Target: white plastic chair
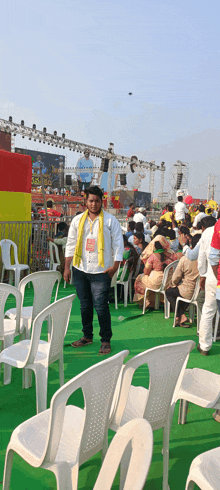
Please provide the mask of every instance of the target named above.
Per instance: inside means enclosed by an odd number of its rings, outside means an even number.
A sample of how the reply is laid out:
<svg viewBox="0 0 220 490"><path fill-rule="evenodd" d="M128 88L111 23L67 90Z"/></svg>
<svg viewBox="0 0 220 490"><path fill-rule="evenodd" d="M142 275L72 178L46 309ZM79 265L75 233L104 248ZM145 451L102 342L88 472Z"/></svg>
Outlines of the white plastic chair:
<svg viewBox="0 0 220 490"><path fill-rule="evenodd" d="M60 260L58 246L53 242L49 241L50 259L50 270L54 270L56 271L58 266L60 265ZM72 266L71 268L71 277L70 282L72 285L72 278L73 280L72 271ZM66 281L64 281L64 288L66 288ZM65 255L65 248L63 245L63 251ZM55 253L55 257L56 261L54 261L54 255Z"/></svg>
<svg viewBox="0 0 220 490"><path fill-rule="evenodd" d="M13 345L14 337L22 335L23 327L20 317L22 297L20 291L13 286L6 284L1 283L0 286L0 331L1 351L6 348ZM5 304L10 294L14 296L16 300L17 317L13 320L9 319L4 319L4 312ZM4 385L9 384L11 380L11 366L5 366L4 371Z"/></svg>
<svg viewBox="0 0 220 490"><path fill-rule="evenodd" d="M118 309L117 300L117 278L119 271L120 266L119 265L118 269L113 276L111 282L111 288L115 287L114 288L114 292L115 302L115 309Z"/></svg>
<svg viewBox="0 0 220 490"><path fill-rule="evenodd" d="M116 432L119 428L132 419L142 417L149 421L153 431L158 429L163 428L163 490L168 490L169 450L169 437L175 403L174 391L179 387L190 352L196 343L190 340L181 342L159 346L139 354L127 362L123 370L121 388L117 405L110 422L109 428ZM132 385L132 380L135 370L143 364L148 364L150 380L148 389L141 386L137 387ZM127 471L122 462L121 469L121 484L120 488L123 488L124 479Z"/></svg>
<svg viewBox="0 0 220 490"><path fill-rule="evenodd" d="M178 399L180 399L179 416L178 424L185 424L187 417L188 403L190 402L195 404L201 407L208 408L220 409L220 375L206 370L197 368L191 369L186 369L184 375L180 388L178 392Z"/></svg>
<svg viewBox="0 0 220 490"><path fill-rule="evenodd" d="M115 296L115 309L118 309L117 302L117 286L118 284L124 287L124 307L127 307L128 296L128 292L129 294L130 303L132 303L132 290L131 285L132 287L131 281L133 273L132 269L129 273L128 279L126 280L124 280L128 269L128 261L126 261L123 267L121 274L120 279L117 279L115 286L114 284ZM118 272L119 274L119 270L120 270L119 268Z"/></svg>
<svg viewBox="0 0 220 490"><path fill-rule="evenodd" d="M11 282L11 272L14 272L15 277L14 284L17 288L20 280L20 274L22 270L28 270L28 273L30 273L30 269L28 265L24 264L19 264L18 260L17 245L12 241L8 239L4 239L0 241L1 250L2 262L3 263L2 268L1 282L3 282L4 274L5 270L9 270L9 279ZM10 255L11 247L13 247L14 255L14 259L15 263L11 265L11 257Z"/></svg>
<svg viewBox="0 0 220 490"><path fill-rule="evenodd" d="M144 298L143 309L142 314L144 314L145 313L147 294L148 291L151 291L155 293L155 310L159 310L160 298L160 294L164 294L164 305L165 319L168 319L170 315L170 304L167 299L165 293L166 286L169 279L169 276L171 276L175 270L178 264L179 260L175 260L177 261L174 261L165 268L161 285L159 289L154 289L146 288Z"/></svg>
<svg viewBox="0 0 220 490"><path fill-rule="evenodd" d="M50 270L54 270L56 271L58 266L60 265L60 261L58 248L56 244L53 242L49 241L50 260ZM55 255L55 259L54 261L54 257Z"/></svg>
<svg viewBox="0 0 220 490"><path fill-rule="evenodd" d="M38 314L33 323L31 340L24 340L13 345L4 350L0 355L0 363L3 362L8 365L27 370L34 370L36 381L36 397L37 413L46 410L47 400L47 392L48 370L49 365L56 361L59 361L59 371L60 385L64 385L63 350L63 342L68 326L72 303L76 296L74 294L53 303ZM43 322L50 314L51 318L51 335L49 343L40 339L41 331Z"/></svg>
<svg viewBox="0 0 220 490"><path fill-rule="evenodd" d="M192 298L190 299L191 300L180 297L177 297L176 302L175 308L174 319L173 327L175 327L179 301L189 304L189 317L193 323L194 313L190 307L192 306L196 306L197 312L197 332L198 332L200 320L200 316L201 317L199 308L197 300L200 289L200 276L198 276L196 282L194 292Z"/></svg>
<svg viewBox="0 0 220 490"><path fill-rule="evenodd" d="M129 351L125 350L89 368L72 379L57 391L52 398L49 409L24 422L13 431L6 453L4 475L3 490L9 490L13 456L14 451L32 466L49 470L56 474L57 490L77 490L79 466L85 462L102 449L103 443L108 431L109 414L118 377L122 367L124 358L128 355ZM83 392L85 409L70 405L66 406L69 396L81 387Z"/></svg>
<svg viewBox="0 0 220 490"><path fill-rule="evenodd" d="M112 486L118 467L125 451L127 445L130 443L131 447L131 455L127 473L127 476L123 490L142 490L148 474L152 458L153 444L153 433L150 425L145 419L135 419L130 421L118 430L113 439L109 447L100 471L93 490L110 490Z"/></svg>
<svg viewBox="0 0 220 490"><path fill-rule="evenodd" d="M55 284L57 281L57 285L55 297L56 302L60 282L62 275L57 271L42 271L40 272L36 272L27 276L20 281L18 288L21 293L22 297L21 317L25 330L25 338L30 340L31 326L33 321L38 314L45 308L50 305L53 289ZM34 291L34 295L33 306L23 306L24 297L25 291L25 287L32 282ZM13 320L16 318L16 308L13 308L6 311L5 316L6 316Z"/></svg>
<svg viewBox="0 0 220 490"><path fill-rule="evenodd" d="M186 484L185 490L193 490L195 484L202 490L220 490L220 446L211 450L205 452L196 457L192 462L190 468L189 473Z"/></svg>

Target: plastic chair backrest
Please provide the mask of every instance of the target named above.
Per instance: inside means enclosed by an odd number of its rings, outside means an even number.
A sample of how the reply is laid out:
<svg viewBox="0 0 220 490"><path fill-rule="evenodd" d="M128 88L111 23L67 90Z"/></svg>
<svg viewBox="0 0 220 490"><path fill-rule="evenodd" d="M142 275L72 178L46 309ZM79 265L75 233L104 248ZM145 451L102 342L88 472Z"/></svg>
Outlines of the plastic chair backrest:
<svg viewBox="0 0 220 490"><path fill-rule="evenodd" d="M167 284L168 279L169 281L169 276L171 276L175 270L178 264L179 260L175 260L177 261L173 261L171 264L167 265L164 271L161 287L161 291L165 289Z"/></svg>
<svg viewBox="0 0 220 490"><path fill-rule="evenodd" d="M4 339L4 314L5 304L9 295L11 294L15 297L16 301L16 307L17 311L16 320L16 333L19 333L20 329L20 318L21 310L22 296L20 292L16 287L6 284L0 283L0 339Z"/></svg>
<svg viewBox="0 0 220 490"><path fill-rule="evenodd" d="M50 260L50 267L52 270L54 263L59 264L60 264L60 261L58 248L56 244L50 241L49 242ZM54 255L55 253L55 258L56 260L54 261Z"/></svg>
<svg viewBox="0 0 220 490"><path fill-rule="evenodd" d="M49 363L58 358L58 356L61 351L63 347L63 343L64 337L68 327L69 319L71 311L72 303L76 296L77 295L73 294L57 301L53 303L46 308L40 313L38 314L33 323L31 339L29 351L26 359L25 364L29 363L33 364L37 353L43 322L50 314L52 322L52 329L49 343L50 345L48 361Z"/></svg>
<svg viewBox="0 0 220 490"><path fill-rule="evenodd" d="M131 443L131 455L126 478L123 490L142 490L145 483L151 462L153 449L153 434L150 424L144 419L133 419L120 428L119 429L112 440L107 452L93 490L111 490L117 470L124 452L129 442Z"/></svg>
<svg viewBox="0 0 220 490"><path fill-rule="evenodd" d="M120 278L120 280L118 281L123 282L128 269L128 262L127 259L123 267Z"/></svg>
<svg viewBox="0 0 220 490"><path fill-rule="evenodd" d="M117 278L119 271L120 267L119 265L118 269L113 276L111 282L111 287L112 287L116 286L117 282Z"/></svg>
<svg viewBox="0 0 220 490"><path fill-rule="evenodd" d="M117 425L120 425L121 419L124 412L134 372L140 366L144 364L148 364L150 381L149 384L149 393L145 410L143 415L150 423L154 430L164 427L168 416L171 403L178 380L180 376L182 377L184 373L186 363L190 352L195 346L195 341L186 341L158 346L139 354L127 362L123 372L121 390L114 418Z"/></svg>
<svg viewBox="0 0 220 490"><path fill-rule="evenodd" d="M138 257L137 264L135 270L134 269L132 278L135 279L136 279L137 275L138 276L141 264L141 259L142 258Z"/></svg>
<svg viewBox="0 0 220 490"><path fill-rule="evenodd" d="M200 276L197 277L197 278L195 287L193 295L191 299L191 301L196 301L200 290Z"/></svg>
<svg viewBox="0 0 220 490"><path fill-rule="evenodd" d="M36 272L27 276L20 281L18 288L21 292L23 299L26 285L30 282L32 282L34 290L33 312L32 316L32 320L43 310L50 304L52 294L54 286L57 280L57 286L55 300L56 301L60 281L62 277L61 273L57 271L43 271L39 272Z"/></svg>
<svg viewBox="0 0 220 490"><path fill-rule="evenodd" d="M17 245L12 241L8 239L4 239L0 242L2 257L2 261L5 267L6 268L11 266L11 258L10 254L11 246L13 247L15 264L18 264L18 258L17 249Z"/></svg>
<svg viewBox="0 0 220 490"><path fill-rule="evenodd" d="M45 460L52 462L55 460L60 440L64 418L66 403L71 394L78 389L81 388L83 392L85 405L85 421L80 446L79 464L81 464L102 448L103 442L108 430L109 415L113 397L118 377L122 367L124 358L129 354L129 351L125 350L89 368L72 379L68 382L55 393L51 401L50 410L51 410L50 427L48 432L47 447L45 447L45 451L40 464Z"/></svg>

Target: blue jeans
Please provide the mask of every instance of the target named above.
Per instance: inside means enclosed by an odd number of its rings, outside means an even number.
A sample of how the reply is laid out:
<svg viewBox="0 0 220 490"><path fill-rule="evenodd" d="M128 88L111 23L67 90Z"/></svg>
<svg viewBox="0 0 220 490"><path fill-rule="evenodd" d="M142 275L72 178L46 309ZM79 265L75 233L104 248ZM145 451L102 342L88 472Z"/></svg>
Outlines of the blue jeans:
<svg viewBox="0 0 220 490"><path fill-rule="evenodd" d="M83 328L82 330L85 337L89 339L93 339L93 306L97 313L100 329L99 335L101 336L101 342L110 342L111 337L112 337L111 322L108 297L111 283L111 279L108 273L100 273L96 274L86 273L77 269L78 268L73 267L73 278L76 291L80 301L82 322Z"/></svg>

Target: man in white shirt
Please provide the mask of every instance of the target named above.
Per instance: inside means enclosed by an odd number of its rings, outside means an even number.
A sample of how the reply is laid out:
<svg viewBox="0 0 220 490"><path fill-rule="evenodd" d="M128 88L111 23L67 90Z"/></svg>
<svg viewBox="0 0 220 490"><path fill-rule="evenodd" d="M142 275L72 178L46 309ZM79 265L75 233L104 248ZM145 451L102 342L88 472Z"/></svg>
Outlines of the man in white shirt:
<svg viewBox="0 0 220 490"><path fill-rule="evenodd" d="M203 232L200 241L200 245L198 259L198 268L200 276L200 286L203 291L205 288L205 301L203 305L201 318L199 326L199 344L197 348L201 354L207 356L212 346L212 339L213 319L217 311L216 294L217 279L214 274L209 260L210 248L214 230L214 226L216 222L215 218L211 216L202 219Z"/></svg>
<svg viewBox="0 0 220 490"><path fill-rule="evenodd" d="M182 197L181 195L177 197L178 201L175 205L175 209L176 213L175 220L178 221L184 221L185 217L186 212L187 214L187 209L185 203L183 203L183 195Z"/></svg>
<svg viewBox="0 0 220 490"><path fill-rule="evenodd" d="M83 337L79 340L72 343L72 347L82 347L93 342L93 306L96 310L100 326L101 346L99 354L109 354L111 350L110 341L112 336L111 325L111 320L108 299L109 291L111 284L111 279L117 270L123 258L123 252L124 248L121 228L119 223L114 216L102 210L102 200L103 194L101 190L98 186L92 186L86 190L86 199L87 211L73 218L69 231L65 254L66 258L65 264L64 279L69 282L71 274L70 267L72 260L74 264L73 271L73 278L77 293L80 300L83 330Z"/></svg>
<svg viewBox="0 0 220 490"><path fill-rule="evenodd" d="M145 225L146 225L147 220L146 219L146 218L143 213L145 212L145 208L144 207L140 207L137 213L136 212L133 218L133 221L137 222L135 223L142 222L144 226Z"/></svg>

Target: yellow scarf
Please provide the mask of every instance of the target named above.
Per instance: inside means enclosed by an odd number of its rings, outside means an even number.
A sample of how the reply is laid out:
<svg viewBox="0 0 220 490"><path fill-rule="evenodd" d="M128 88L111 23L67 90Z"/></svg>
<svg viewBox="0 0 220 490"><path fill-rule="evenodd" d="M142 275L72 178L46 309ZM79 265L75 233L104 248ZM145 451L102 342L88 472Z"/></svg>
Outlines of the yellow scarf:
<svg viewBox="0 0 220 490"><path fill-rule="evenodd" d="M82 255L83 233L84 225L86 220L88 216L88 210L83 213L83 214L79 222L78 228L78 232L77 243L75 249L73 260L73 266L79 266L81 261ZM99 215L98 243L98 265L104 268L104 214L102 209Z"/></svg>

